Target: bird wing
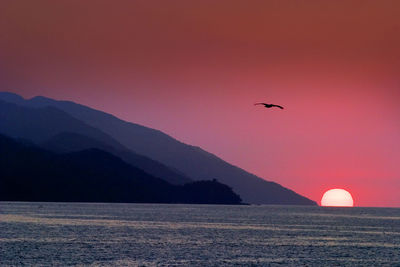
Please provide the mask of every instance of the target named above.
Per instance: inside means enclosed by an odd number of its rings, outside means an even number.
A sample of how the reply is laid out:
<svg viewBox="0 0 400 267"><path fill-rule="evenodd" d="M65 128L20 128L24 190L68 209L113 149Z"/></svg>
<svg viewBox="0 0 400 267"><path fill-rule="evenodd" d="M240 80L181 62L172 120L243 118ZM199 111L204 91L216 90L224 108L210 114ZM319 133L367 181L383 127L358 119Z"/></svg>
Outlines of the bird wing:
<svg viewBox="0 0 400 267"><path fill-rule="evenodd" d="M284 109L282 106L278 105L272 105L272 106L280 108L280 109Z"/></svg>

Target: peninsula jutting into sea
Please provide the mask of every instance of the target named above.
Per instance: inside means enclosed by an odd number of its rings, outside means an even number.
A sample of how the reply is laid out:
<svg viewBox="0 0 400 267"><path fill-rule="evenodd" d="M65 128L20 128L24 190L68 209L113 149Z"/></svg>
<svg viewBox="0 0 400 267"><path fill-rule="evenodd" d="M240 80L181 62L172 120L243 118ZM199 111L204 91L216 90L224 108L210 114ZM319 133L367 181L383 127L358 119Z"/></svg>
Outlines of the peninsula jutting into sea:
<svg viewBox="0 0 400 267"><path fill-rule="evenodd" d="M48 201L135 202L237 204L241 203L260 204L316 205L316 203L276 183L267 181L230 164L198 147L185 144L157 130L121 120L111 115L74 102L53 100L45 97L35 97L27 100L16 94L4 92L0 94L0 134L2 154L10 155L2 161L1 200Z"/></svg>

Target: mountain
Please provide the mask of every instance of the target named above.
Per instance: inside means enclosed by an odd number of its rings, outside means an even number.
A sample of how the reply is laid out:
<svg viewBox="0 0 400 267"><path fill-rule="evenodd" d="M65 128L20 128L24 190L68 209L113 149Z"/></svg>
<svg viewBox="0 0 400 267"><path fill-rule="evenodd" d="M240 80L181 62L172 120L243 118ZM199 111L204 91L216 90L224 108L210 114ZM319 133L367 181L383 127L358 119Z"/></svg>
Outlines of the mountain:
<svg viewBox="0 0 400 267"><path fill-rule="evenodd" d="M173 170L162 164L147 157L142 156L127 149L120 150L116 149L111 146L84 135L70 132L62 132L39 144L43 148L50 150L50 151L62 153L79 151L92 148L100 149L108 152L122 159L126 162L156 177L158 177L170 183L177 185L182 185L193 181L184 175L175 170Z"/></svg>
<svg viewBox="0 0 400 267"><path fill-rule="evenodd" d="M0 99L0 133L14 137L29 139L37 143L43 142L60 133L68 131L89 136L99 141L110 145L118 149L125 149L122 145L111 137L100 130L87 124L63 111L55 107L48 106L41 108L35 108L23 106L3 101Z"/></svg>
<svg viewBox="0 0 400 267"><path fill-rule="evenodd" d="M29 107L7 102L0 100L0 133L16 138L31 140L37 144L54 151L61 152L70 152L93 148L101 149L120 157L130 164L143 170L154 176L161 178L173 184L183 184L193 181L184 175L160 163L149 158L130 151L109 135L75 118L63 111L55 107L48 106L40 108ZM10 98L17 103L23 103L16 98Z"/></svg>
<svg viewBox="0 0 400 267"><path fill-rule="evenodd" d="M114 155L98 149L89 149L77 152L62 154L58 154L47 151L32 145L26 145L4 135L0 135L0 154L7 157L0 157L0 201L63 201L86 202L128 202L165 203L185 203L240 204L241 200L228 186L221 184L216 181L210 181L196 182L182 186L172 185L161 179L152 176L137 168L133 167Z"/></svg>
<svg viewBox="0 0 400 267"><path fill-rule="evenodd" d="M82 121L88 125L98 129L112 137L125 147L137 153L148 157L175 169L194 180L199 180L215 178L233 188L242 198L246 203L264 204L317 205L314 201L308 199L274 182L267 181L226 162L212 154L197 147L185 144L157 130L121 120L112 115L69 101L59 101L44 97L37 97L27 100L22 99L17 96L12 96L7 92L4 98L0 92L0 99L5 99L23 105L33 107L55 107Z"/></svg>

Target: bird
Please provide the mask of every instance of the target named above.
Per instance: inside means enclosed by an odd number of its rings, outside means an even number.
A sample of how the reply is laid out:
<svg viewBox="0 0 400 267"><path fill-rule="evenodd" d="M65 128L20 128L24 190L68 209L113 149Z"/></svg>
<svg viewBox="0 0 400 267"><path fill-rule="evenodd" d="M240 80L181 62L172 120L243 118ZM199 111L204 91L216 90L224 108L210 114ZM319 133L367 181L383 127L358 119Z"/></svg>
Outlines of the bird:
<svg viewBox="0 0 400 267"><path fill-rule="evenodd" d="M278 107L278 108L283 109L284 109L282 106L273 104L261 103L256 103L253 105L264 105L266 109L267 108Z"/></svg>

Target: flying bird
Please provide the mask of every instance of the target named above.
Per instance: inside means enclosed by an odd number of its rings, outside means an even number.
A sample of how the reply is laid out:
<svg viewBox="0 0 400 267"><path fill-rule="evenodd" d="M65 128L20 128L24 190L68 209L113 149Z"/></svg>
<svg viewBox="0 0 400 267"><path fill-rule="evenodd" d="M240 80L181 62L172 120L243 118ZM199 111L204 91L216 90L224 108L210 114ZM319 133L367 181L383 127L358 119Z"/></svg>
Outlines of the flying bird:
<svg viewBox="0 0 400 267"><path fill-rule="evenodd" d="M284 109L282 106L273 104L261 103L256 103L253 105L264 105L266 109L267 108L278 107L278 108L283 109Z"/></svg>

